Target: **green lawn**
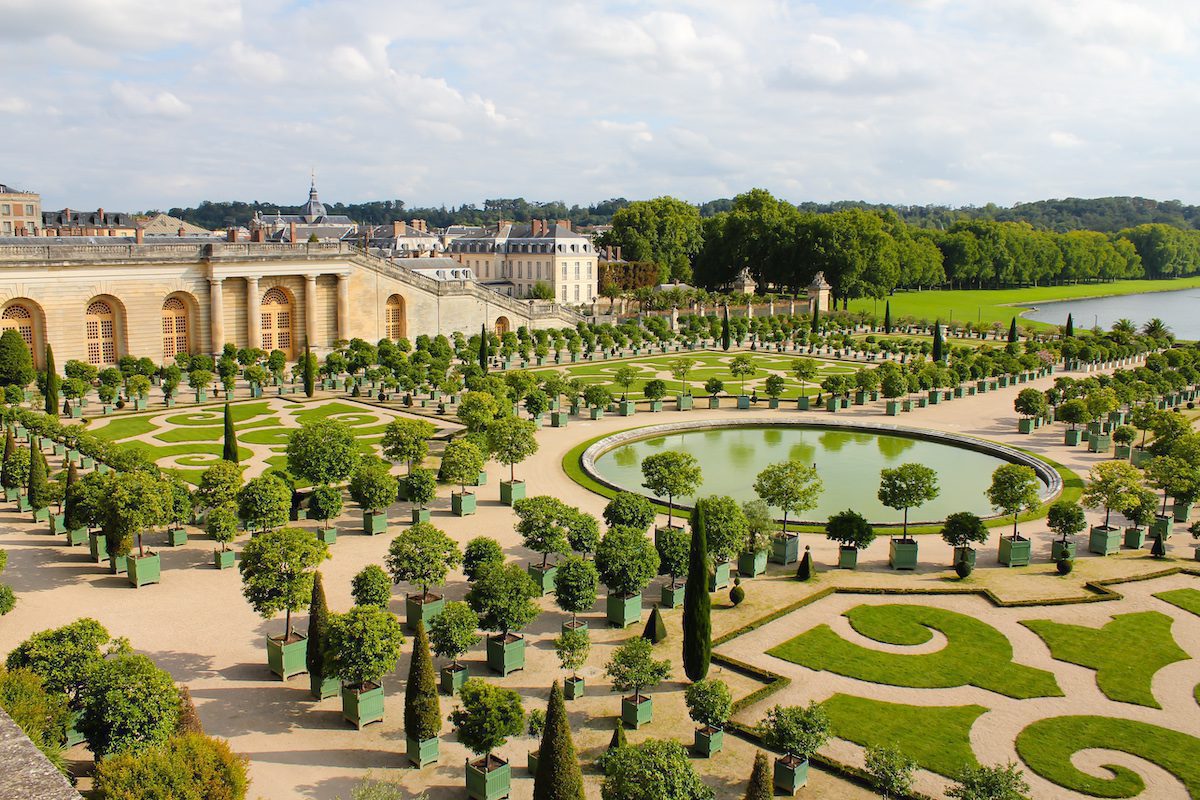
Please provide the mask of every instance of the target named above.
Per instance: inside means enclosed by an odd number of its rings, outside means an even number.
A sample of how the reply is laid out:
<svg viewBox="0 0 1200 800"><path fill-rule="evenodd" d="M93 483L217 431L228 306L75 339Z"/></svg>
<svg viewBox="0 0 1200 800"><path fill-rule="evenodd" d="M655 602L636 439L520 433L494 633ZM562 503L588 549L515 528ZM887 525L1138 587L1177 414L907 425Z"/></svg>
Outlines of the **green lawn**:
<svg viewBox="0 0 1200 800"><path fill-rule="evenodd" d="M214 424L221 424L223 420L223 406L211 406L191 413L177 414L166 418L166 421L174 425L185 425L210 426ZM232 418L235 423L243 422L254 417L273 413L269 404L263 400L252 402L235 402L230 405Z"/></svg>
<svg viewBox="0 0 1200 800"><path fill-rule="evenodd" d="M1200 276L1171 280L1134 280L1109 283L1018 288L1020 289L945 290L897 293L889 298L893 321L908 316L920 319L948 321L952 318L960 322L1001 322L1006 327L1014 315L1029 307L1047 303L1051 301L1186 289L1200 286ZM882 320L886 301L866 298L851 301L850 310L877 314ZM1033 326L1043 324L1030 321Z"/></svg>
<svg viewBox="0 0 1200 800"><path fill-rule="evenodd" d="M891 603L880 605L860 605L844 613L855 631L861 635L887 644L913 646L931 641L935 629L946 637L945 646L936 652L914 655L885 652L860 646L843 639L827 625L820 625L768 651L772 655L815 670L827 671L868 682L915 688L944 688L971 685L1019 699L1063 695L1052 673L1012 662L1013 650L1008 638L991 626L967 615L924 605Z"/></svg>
<svg viewBox="0 0 1200 800"><path fill-rule="evenodd" d="M148 434L158 429L149 415L142 415L113 418L101 427L97 427L94 432L98 436L113 441Z"/></svg>
<svg viewBox="0 0 1200 800"><path fill-rule="evenodd" d="M821 704L830 719L834 735L862 746L891 746L915 760L920 767L951 778L965 767L979 765L970 744L970 730L976 719L989 709L977 705L957 706L916 706L891 703L841 694L836 694Z"/></svg>
<svg viewBox="0 0 1200 800"><path fill-rule="evenodd" d="M1128 753L1151 762L1174 775L1183 783L1191 798L1200 798L1200 740L1180 732L1137 721L1093 716L1066 716L1040 720L1025 728L1016 738L1016 748L1021 759L1038 775L1069 790L1096 797L1123 798L1141 796L1145 788L1143 780L1134 772L1119 765L1106 765L1112 777L1098 777L1081 771L1071 764L1071 755L1085 749L1106 749Z"/></svg>
<svg viewBox="0 0 1200 800"><path fill-rule="evenodd" d="M1171 634L1172 618L1164 614L1150 611L1118 615L1100 629L1059 623L1048 620L1026 620L1021 622L1044 640L1054 658L1095 670L1097 683L1102 692L1113 701L1132 703L1161 709L1151 690L1152 679L1158 670L1172 663L1188 659L1189 655L1177 645Z"/></svg>
<svg viewBox="0 0 1200 800"><path fill-rule="evenodd" d="M1200 590L1186 589L1170 590L1154 594L1155 597L1177 607L1196 615L1200 616Z"/></svg>

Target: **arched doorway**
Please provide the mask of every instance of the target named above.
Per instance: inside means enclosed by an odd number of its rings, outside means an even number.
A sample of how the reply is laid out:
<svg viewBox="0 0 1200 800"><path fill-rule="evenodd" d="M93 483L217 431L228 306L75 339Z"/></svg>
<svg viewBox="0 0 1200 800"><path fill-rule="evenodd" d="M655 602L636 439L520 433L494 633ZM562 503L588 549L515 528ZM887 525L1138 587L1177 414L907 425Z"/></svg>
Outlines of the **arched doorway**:
<svg viewBox="0 0 1200 800"><path fill-rule="evenodd" d="M495 325L495 333L500 336L502 336L510 331L510 322L506 316L501 316L497 318Z"/></svg>
<svg viewBox="0 0 1200 800"><path fill-rule="evenodd" d="M0 331L14 329L19 333L32 353L34 349L34 317L30 309L20 303L13 303L6 307L0 316Z"/></svg>
<svg viewBox="0 0 1200 800"><path fill-rule="evenodd" d="M85 317L86 342L88 363L99 366L116 363L117 357L115 316L109 303L103 300L94 300L87 306Z"/></svg>
<svg viewBox="0 0 1200 800"><path fill-rule="evenodd" d="M393 294L386 300L385 315L385 335L387 339L394 341L407 337L407 326L405 301L403 297L397 294Z"/></svg>
<svg viewBox="0 0 1200 800"><path fill-rule="evenodd" d="M190 352L189 347L189 323L187 307L179 297L168 297L163 304L161 313L162 341L164 359L173 359L177 354Z"/></svg>
<svg viewBox="0 0 1200 800"><path fill-rule="evenodd" d="M292 343L292 319L290 298L282 289L275 287L267 291L263 296L260 306L260 314L262 333L262 348L268 352L277 349L283 351L288 360L293 360Z"/></svg>

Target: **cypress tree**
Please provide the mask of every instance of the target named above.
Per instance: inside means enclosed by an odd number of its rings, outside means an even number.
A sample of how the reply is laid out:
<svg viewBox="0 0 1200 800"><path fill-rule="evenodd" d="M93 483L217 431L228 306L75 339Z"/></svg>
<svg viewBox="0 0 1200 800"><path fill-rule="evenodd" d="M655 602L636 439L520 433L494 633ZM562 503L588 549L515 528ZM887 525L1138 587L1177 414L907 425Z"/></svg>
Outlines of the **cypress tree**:
<svg viewBox="0 0 1200 800"><path fill-rule="evenodd" d="M34 446L31 450L31 458L28 489L29 495L29 502L34 509L46 508L50 503L48 475L48 469L45 457L40 448Z"/></svg>
<svg viewBox="0 0 1200 800"><path fill-rule="evenodd" d="M935 328L932 347L932 357L935 362L940 362L944 360L944 342L941 325L940 326L940 319L935 322Z"/></svg>
<svg viewBox="0 0 1200 800"><path fill-rule="evenodd" d="M885 334L890 334L892 331L892 322L890 308L890 301L887 301L885 305L884 330Z"/></svg>
<svg viewBox="0 0 1200 800"><path fill-rule="evenodd" d="M724 312L722 321L721 340L723 350L728 351L731 345L731 339L730 324L728 306L724 306Z"/></svg>
<svg viewBox="0 0 1200 800"><path fill-rule="evenodd" d="M45 413L54 417L58 417L58 401L60 381L57 372L52 349L48 342L45 347L45 369L46 373L45 400Z"/></svg>
<svg viewBox="0 0 1200 800"><path fill-rule="evenodd" d="M611 751L627 746L625 731L623 721L618 717L615 721L615 729L608 746L608 750Z"/></svg>
<svg viewBox="0 0 1200 800"><path fill-rule="evenodd" d="M1065 337L1070 338L1074 336L1074 330L1073 315L1069 313L1067 319L1064 333Z"/></svg>
<svg viewBox="0 0 1200 800"><path fill-rule="evenodd" d="M708 589L708 563L706 527L704 519L706 503L703 499L697 502L691 518L692 533L688 576L685 586L683 620L683 659L685 671L689 680L696 681L706 678L711 658L711 601Z"/></svg>
<svg viewBox="0 0 1200 800"><path fill-rule="evenodd" d="M796 574L796 578L801 581L807 581L811 579L812 575L812 561L810 547L806 545L804 554L798 566Z"/></svg>
<svg viewBox="0 0 1200 800"><path fill-rule="evenodd" d="M303 376L304 389L306 397L311 398L315 395L315 376L316 378L315 360L311 352L310 345L306 342L304 357Z"/></svg>
<svg viewBox="0 0 1200 800"><path fill-rule="evenodd" d="M223 452L222 459L235 464L239 464L238 448L232 416L231 407L227 401L224 408L224 437Z"/></svg>
<svg viewBox="0 0 1200 800"><path fill-rule="evenodd" d="M819 312L820 314L819 305L814 305L811 323L811 332L815 334L819 333Z"/></svg>
<svg viewBox="0 0 1200 800"><path fill-rule="evenodd" d="M310 688L312 696L321 699L321 686L324 681L324 652L329 622L329 614L321 571L315 571L310 602L309 625L308 623L306 662L310 680Z"/></svg>
<svg viewBox="0 0 1200 800"><path fill-rule="evenodd" d="M423 622L418 619L405 696L404 724L407 735L420 741L436 738L440 732L441 724L440 704L428 638Z"/></svg>
<svg viewBox="0 0 1200 800"><path fill-rule="evenodd" d="M3 455L3 460L0 464L0 485L10 489L10 479L7 471L9 463L16 446L13 430L10 428L7 430Z"/></svg>
<svg viewBox="0 0 1200 800"><path fill-rule="evenodd" d="M1015 343L1019 340L1016 321L1016 317L1014 316L1011 321L1008 336L1008 343Z"/></svg>
<svg viewBox="0 0 1200 800"><path fill-rule="evenodd" d="M757 750L749 785L743 800L771 800L774 792L769 760L766 754Z"/></svg>
<svg viewBox="0 0 1200 800"><path fill-rule="evenodd" d="M191 733L204 735L204 729L187 686L181 685L179 689L179 714L175 734L180 735Z"/></svg>
<svg viewBox="0 0 1200 800"><path fill-rule="evenodd" d="M481 330L479 350L478 356L480 369L485 375L488 371L489 351L489 345L488 336L485 324L481 324Z"/></svg>
<svg viewBox="0 0 1200 800"><path fill-rule="evenodd" d="M644 630L641 637L648 640L653 644L657 644L667 638L667 631L657 604L653 609Z"/></svg>
<svg viewBox="0 0 1200 800"><path fill-rule="evenodd" d="M585 796L581 771L571 733L562 692L557 679L552 685L538 757L538 766L534 779L533 800L584 800Z"/></svg>
<svg viewBox="0 0 1200 800"><path fill-rule="evenodd" d="M1151 551L1152 556L1159 558L1164 558L1167 554L1165 544L1162 535L1158 533L1155 538Z"/></svg>

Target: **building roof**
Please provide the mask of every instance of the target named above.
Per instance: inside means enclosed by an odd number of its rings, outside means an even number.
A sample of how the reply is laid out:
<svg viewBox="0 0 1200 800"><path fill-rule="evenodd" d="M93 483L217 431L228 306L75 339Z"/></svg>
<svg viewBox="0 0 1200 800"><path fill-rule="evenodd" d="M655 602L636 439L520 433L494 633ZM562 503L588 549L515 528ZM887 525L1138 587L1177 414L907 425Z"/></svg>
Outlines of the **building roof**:
<svg viewBox="0 0 1200 800"><path fill-rule="evenodd" d="M35 192L18 189L4 184L0 183L0 194L8 194L35 195Z"/></svg>
<svg viewBox="0 0 1200 800"><path fill-rule="evenodd" d="M139 219L145 235L150 236L178 236L181 227L185 236L211 236L213 232L178 218L162 213Z"/></svg>
<svg viewBox="0 0 1200 800"><path fill-rule="evenodd" d="M63 209L59 211L43 211L42 215L43 227L52 228L66 227L71 228L87 227L100 228L110 228L114 227L131 228L136 227L136 221L132 215L124 212L107 212L102 209L94 211L77 211L69 209Z"/></svg>
<svg viewBox="0 0 1200 800"><path fill-rule="evenodd" d="M81 796L39 750L3 709L0 709L0 797L13 800L81 800Z"/></svg>

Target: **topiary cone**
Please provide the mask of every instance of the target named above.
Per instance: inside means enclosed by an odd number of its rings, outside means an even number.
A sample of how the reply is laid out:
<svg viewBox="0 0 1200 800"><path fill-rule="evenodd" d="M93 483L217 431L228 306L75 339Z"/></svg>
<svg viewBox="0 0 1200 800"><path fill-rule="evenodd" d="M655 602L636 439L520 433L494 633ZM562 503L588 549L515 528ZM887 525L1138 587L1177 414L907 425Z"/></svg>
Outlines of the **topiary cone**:
<svg viewBox="0 0 1200 800"><path fill-rule="evenodd" d="M804 554L799 563L796 575L797 580L804 581L809 581L812 577L812 560L810 546L806 545Z"/></svg>
<svg viewBox="0 0 1200 800"><path fill-rule="evenodd" d="M538 753L538 765L534 779L533 800L585 800L581 769L571 735L570 726L560 685L557 680L553 683L548 704L544 729Z"/></svg>
<svg viewBox="0 0 1200 800"><path fill-rule="evenodd" d="M773 796L772 778L769 759L763 751L757 751L755 757L753 768L748 787L744 800L770 800Z"/></svg>
<svg viewBox="0 0 1200 800"><path fill-rule="evenodd" d="M437 737L441 727L441 716L436 677L428 640L423 621L418 618L405 696L404 722L406 734L422 742Z"/></svg>
<svg viewBox="0 0 1200 800"><path fill-rule="evenodd" d="M667 638L667 631L657 604L653 609L641 637L648 640L653 644L657 644Z"/></svg>
<svg viewBox="0 0 1200 800"><path fill-rule="evenodd" d="M1166 558L1167 552L1164 540L1161 534L1157 534L1151 550L1152 556L1159 558Z"/></svg>

